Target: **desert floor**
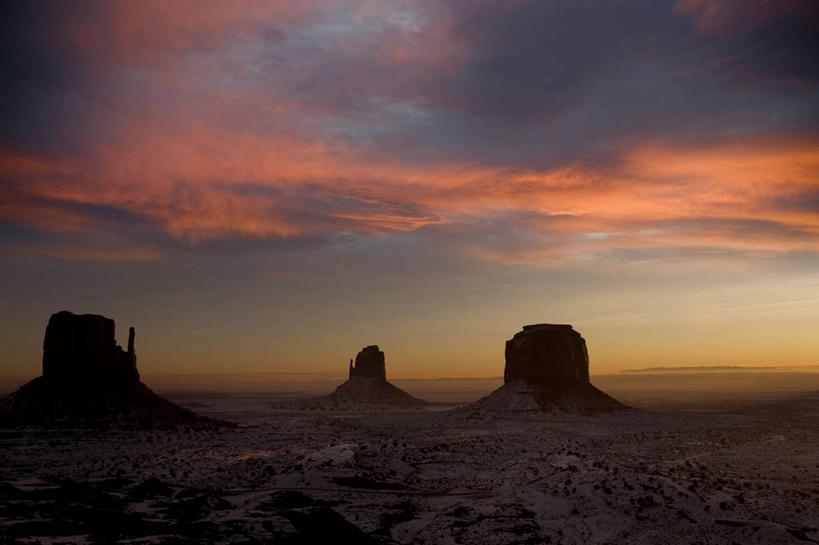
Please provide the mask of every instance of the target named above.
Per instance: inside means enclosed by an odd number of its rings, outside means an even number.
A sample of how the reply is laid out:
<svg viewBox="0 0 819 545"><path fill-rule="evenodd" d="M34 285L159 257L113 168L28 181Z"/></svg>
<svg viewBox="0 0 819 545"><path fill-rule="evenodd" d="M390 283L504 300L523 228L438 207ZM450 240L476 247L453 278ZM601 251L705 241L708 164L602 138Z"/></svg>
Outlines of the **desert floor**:
<svg viewBox="0 0 819 545"><path fill-rule="evenodd" d="M175 399L202 413L242 423L243 427L225 431L0 431L0 540L4 543L297 543L506 544L519 543L754 544L819 543L819 395L806 395L707 412L667 412L635 411L597 416L523 412L479 413L463 405L399 411L381 410L306 411L263 395L186 395Z"/></svg>

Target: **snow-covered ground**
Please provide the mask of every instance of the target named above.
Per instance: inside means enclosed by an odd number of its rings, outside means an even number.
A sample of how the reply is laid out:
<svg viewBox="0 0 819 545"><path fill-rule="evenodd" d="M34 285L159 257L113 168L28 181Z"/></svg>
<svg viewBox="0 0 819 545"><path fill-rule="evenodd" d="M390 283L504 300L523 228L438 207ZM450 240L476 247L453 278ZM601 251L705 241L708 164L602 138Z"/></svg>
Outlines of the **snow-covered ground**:
<svg viewBox="0 0 819 545"><path fill-rule="evenodd" d="M223 431L86 432L82 431L0 431L0 542L19 543L269 543L318 543L327 542L445 544L577 543L786 544L819 542L819 397L805 396L728 414L624 412L593 416L525 410L417 409L404 410L308 411L271 409L269 396L192 397L180 400L206 415L225 418L252 426Z"/></svg>

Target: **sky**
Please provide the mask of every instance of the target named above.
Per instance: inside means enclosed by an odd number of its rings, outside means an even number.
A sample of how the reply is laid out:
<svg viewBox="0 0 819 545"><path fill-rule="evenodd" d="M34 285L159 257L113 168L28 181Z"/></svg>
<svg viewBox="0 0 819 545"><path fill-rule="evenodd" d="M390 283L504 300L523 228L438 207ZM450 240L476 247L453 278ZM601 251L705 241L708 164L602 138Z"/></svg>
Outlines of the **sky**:
<svg viewBox="0 0 819 545"><path fill-rule="evenodd" d="M175 2L4 2L0 37L0 376L33 377L40 373L43 334L49 315L63 309L116 319L120 343L132 325L142 374L343 373L359 348L376 343L386 352L388 377L501 376L505 342L526 323L571 323L588 341L592 374L645 366L815 364L819 361L819 5L814 0L404 1L376 0Z"/></svg>

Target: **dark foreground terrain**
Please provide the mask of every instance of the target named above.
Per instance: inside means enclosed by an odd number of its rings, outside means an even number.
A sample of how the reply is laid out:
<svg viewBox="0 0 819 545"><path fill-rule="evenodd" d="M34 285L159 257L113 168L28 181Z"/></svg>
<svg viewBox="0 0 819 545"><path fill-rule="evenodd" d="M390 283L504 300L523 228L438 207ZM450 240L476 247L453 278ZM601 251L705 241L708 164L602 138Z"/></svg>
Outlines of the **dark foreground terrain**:
<svg viewBox="0 0 819 545"><path fill-rule="evenodd" d="M12 430L0 432L0 540L4 543L412 543L444 544L581 543L782 544L819 543L819 396L805 395L788 400L776 400L719 414L624 412L593 417L551 413L419 409L362 412L273 410L261 396L205 397L177 399L205 415L253 425L237 429L192 431L146 431Z"/></svg>

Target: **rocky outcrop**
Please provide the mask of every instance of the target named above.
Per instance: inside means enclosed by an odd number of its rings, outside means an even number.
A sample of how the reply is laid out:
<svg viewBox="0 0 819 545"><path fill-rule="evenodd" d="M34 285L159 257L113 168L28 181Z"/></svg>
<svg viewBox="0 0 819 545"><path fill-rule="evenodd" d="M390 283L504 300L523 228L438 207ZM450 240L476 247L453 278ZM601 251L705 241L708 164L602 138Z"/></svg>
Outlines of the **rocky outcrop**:
<svg viewBox="0 0 819 545"><path fill-rule="evenodd" d="M135 330L130 327L127 352L115 343L115 321L102 316L89 314L77 315L67 311L61 311L51 316L47 326L43 346L43 374L0 401L0 426L8 427L31 426L46 426L93 427L113 425L132 427L160 427L180 425L197 426L214 426L227 424L200 416L157 395L140 381L136 365Z"/></svg>
<svg viewBox="0 0 819 545"><path fill-rule="evenodd" d="M505 355L504 386L474 404L475 408L525 410L543 410L560 409L575 412L598 412L627 408L592 385L589 378L589 359L585 340L571 325L557 324L536 324L526 326L506 343Z"/></svg>
<svg viewBox="0 0 819 545"><path fill-rule="evenodd" d="M349 374L349 378L358 377L367 377L380 378L386 380L385 363L385 356L383 351L381 351L377 345L372 345L364 348L357 354L354 366L351 359Z"/></svg>
<svg viewBox="0 0 819 545"><path fill-rule="evenodd" d="M133 383L139 381L134 347L135 331L133 327L129 331L128 352L124 351L115 341L115 324L114 320L98 315L89 314L77 315L67 311L61 311L51 316L47 326L43 346L42 372L44 377L70 383L103 383L114 382Z"/></svg>
<svg viewBox="0 0 819 545"><path fill-rule="evenodd" d="M355 364L350 360L348 380L342 384L329 396L315 400L320 405L327 405L338 408L361 406L399 406L412 407L427 405L427 402L414 397L387 381L386 377L384 352L375 344L364 348L358 353L355 359Z"/></svg>
<svg viewBox="0 0 819 545"><path fill-rule="evenodd" d="M558 388L589 384L589 360L585 339L570 325L539 324L523 326L523 330L514 335L513 339L506 341L505 356L504 384L507 384L514 380L521 379L530 384Z"/></svg>

